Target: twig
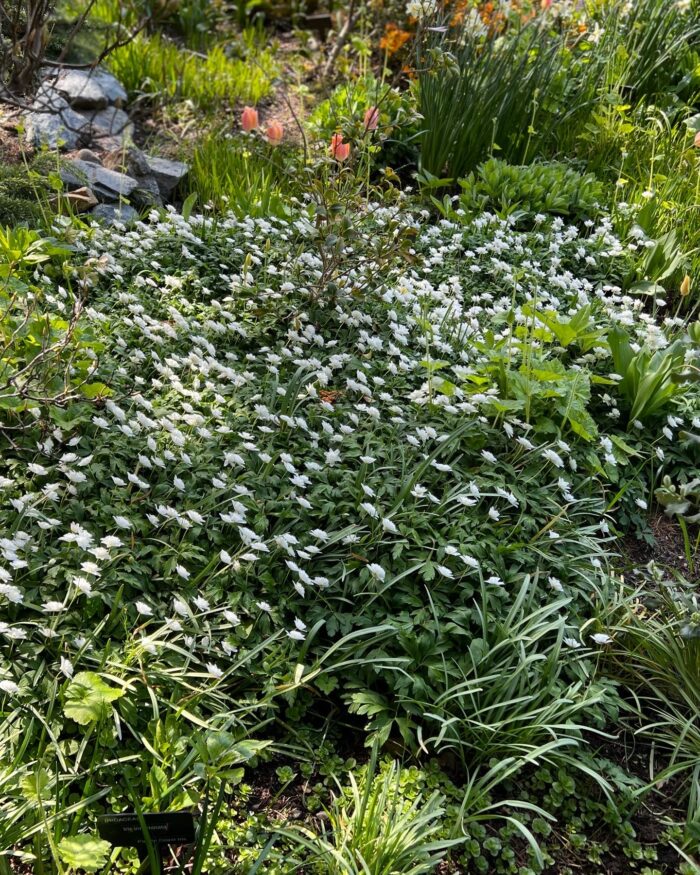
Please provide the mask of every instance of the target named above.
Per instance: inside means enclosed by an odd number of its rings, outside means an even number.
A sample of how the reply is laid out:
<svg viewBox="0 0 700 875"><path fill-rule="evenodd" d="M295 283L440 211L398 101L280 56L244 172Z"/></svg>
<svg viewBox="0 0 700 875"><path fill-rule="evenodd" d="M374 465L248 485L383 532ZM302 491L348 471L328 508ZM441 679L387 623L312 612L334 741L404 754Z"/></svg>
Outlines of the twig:
<svg viewBox="0 0 700 875"><path fill-rule="evenodd" d="M351 0L348 10L347 17L337 37L336 41L323 69L323 78L327 79L349 35L353 29L359 16L359 10L356 10L356 0Z"/></svg>

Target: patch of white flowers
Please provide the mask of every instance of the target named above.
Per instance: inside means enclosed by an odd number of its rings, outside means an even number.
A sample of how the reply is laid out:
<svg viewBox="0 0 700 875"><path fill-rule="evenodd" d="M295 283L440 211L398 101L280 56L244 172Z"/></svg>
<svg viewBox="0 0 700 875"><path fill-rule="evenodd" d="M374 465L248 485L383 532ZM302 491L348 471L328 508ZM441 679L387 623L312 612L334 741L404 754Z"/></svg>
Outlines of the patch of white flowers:
<svg viewBox="0 0 700 875"><path fill-rule="evenodd" d="M32 461L7 453L0 479L0 611L0 692L22 694L20 648L50 647L55 673L66 677L93 664L96 656L83 616L97 629L124 585L134 645L166 661L173 641L192 654L205 678L218 683L253 629L301 643L309 630L308 605L356 576L371 590L392 583L394 553L401 544L435 569L435 581L460 581L472 588L482 583L505 593L523 573L542 574L542 598L560 598L572 582L591 574L590 556L572 561L569 581L551 575L546 556L575 548L566 535L568 515L586 510L570 480L578 465L577 454L565 441L536 439L527 420L514 413L493 414L498 391L491 385L475 389L487 331L515 351L516 331L545 310L569 316L590 305L599 320L628 327L638 344L663 349L668 332L642 310L642 302L599 278L624 250L606 220L582 233L557 218L527 234L486 213L468 228L456 221L423 225L419 216L373 207L372 234L392 221L417 232L409 267L400 259L382 274L368 252L359 251L336 282L340 293L323 308L325 318L314 323L306 306L324 267L311 242L298 246L314 229L309 221L211 219L154 214L148 223L81 234L75 242L84 259L96 262L111 290L95 293L86 312L86 321L107 346L100 369L115 391L81 426L57 425L39 438ZM524 470L544 471L551 482L551 521L530 568L516 568L484 547L496 526L502 538L517 539L530 511L527 483L517 479ZM658 453L686 423L678 416L654 440ZM617 465L616 446L602 434L597 448L609 466ZM470 444L482 428L499 432L499 447ZM451 392L440 392L425 362L440 362L440 378L449 377ZM597 365L609 355L601 346L582 356L575 366ZM47 277L39 275L49 305L64 306ZM418 518L432 527L433 537L423 544L413 530ZM603 545L608 529L589 526ZM472 428L462 443L453 436L465 425ZM582 646L572 634L569 647Z"/></svg>

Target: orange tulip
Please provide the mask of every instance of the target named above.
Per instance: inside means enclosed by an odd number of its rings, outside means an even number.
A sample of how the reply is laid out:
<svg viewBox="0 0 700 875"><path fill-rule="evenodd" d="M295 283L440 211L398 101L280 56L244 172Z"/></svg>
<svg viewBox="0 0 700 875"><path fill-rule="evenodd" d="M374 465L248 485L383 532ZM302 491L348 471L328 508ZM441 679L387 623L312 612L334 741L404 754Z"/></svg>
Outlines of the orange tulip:
<svg viewBox="0 0 700 875"><path fill-rule="evenodd" d="M284 128L277 120L273 120L269 122L266 133L268 142L273 146L277 146L282 141L284 134Z"/></svg>
<svg viewBox="0 0 700 875"><path fill-rule="evenodd" d="M241 124L243 129L247 134L254 130L259 126L259 118L257 110L254 108L249 106L245 106L241 116Z"/></svg>
<svg viewBox="0 0 700 875"><path fill-rule="evenodd" d="M379 120L379 109L375 106L374 106L367 109L364 116L364 127L365 131L375 131L377 128Z"/></svg>
<svg viewBox="0 0 700 875"><path fill-rule="evenodd" d="M341 162L345 161L349 157L350 151L350 143L343 143L343 134L337 133L332 136L331 141L330 152L332 157Z"/></svg>

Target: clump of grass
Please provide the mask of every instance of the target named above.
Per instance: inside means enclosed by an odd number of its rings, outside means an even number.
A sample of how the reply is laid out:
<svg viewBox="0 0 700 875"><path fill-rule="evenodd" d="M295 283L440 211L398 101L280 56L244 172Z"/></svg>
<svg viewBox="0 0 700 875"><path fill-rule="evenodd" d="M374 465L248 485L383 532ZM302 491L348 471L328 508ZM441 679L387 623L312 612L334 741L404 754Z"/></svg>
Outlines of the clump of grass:
<svg viewBox="0 0 700 875"><path fill-rule="evenodd" d="M159 34L151 36L140 35L128 44L117 49L108 58L110 68L131 95L146 94L161 100L190 100L201 110L210 110L224 103L237 102L256 103L270 93L273 81L278 71L273 52L268 49L255 50L248 40L246 58L230 57L223 46L215 45L205 57L183 49Z"/></svg>
<svg viewBox="0 0 700 875"><path fill-rule="evenodd" d="M0 226L8 225L13 226L24 224L31 226L41 226L45 216L46 200L50 193L47 177L51 171L56 169L51 163L51 158L47 155L40 155L27 164L8 164L0 163Z"/></svg>
<svg viewBox="0 0 700 875"><path fill-rule="evenodd" d="M285 215L290 196L294 191L291 174L285 170L283 160L277 160L279 150L269 149L269 155L250 147L239 138L224 137L219 133L213 132L206 135L200 140L190 161L190 172L188 176L189 191L198 195L200 203L210 204L219 209L228 209L241 216Z"/></svg>

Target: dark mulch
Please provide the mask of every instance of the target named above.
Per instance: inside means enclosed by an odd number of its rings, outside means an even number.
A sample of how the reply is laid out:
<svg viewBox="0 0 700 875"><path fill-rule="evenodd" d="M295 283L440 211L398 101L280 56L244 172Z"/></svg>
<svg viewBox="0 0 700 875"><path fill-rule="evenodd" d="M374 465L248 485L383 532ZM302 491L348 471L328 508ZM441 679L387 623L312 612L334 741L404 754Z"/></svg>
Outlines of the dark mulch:
<svg viewBox="0 0 700 875"><path fill-rule="evenodd" d="M698 580L698 567L700 563L700 547L692 557L694 562L694 572L690 567L687 560L682 532L677 522L661 513L656 513L651 517L650 526L655 542L651 545L630 533L622 541L623 565L627 565L633 573L638 572L651 561L671 572L677 572L690 580ZM695 542L695 538L691 532L691 547Z"/></svg>

